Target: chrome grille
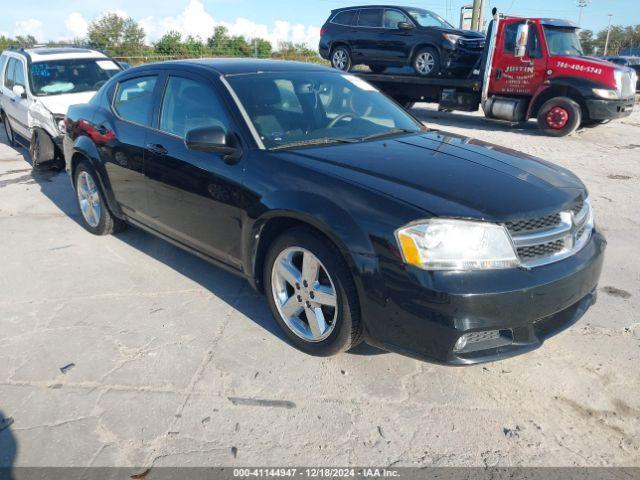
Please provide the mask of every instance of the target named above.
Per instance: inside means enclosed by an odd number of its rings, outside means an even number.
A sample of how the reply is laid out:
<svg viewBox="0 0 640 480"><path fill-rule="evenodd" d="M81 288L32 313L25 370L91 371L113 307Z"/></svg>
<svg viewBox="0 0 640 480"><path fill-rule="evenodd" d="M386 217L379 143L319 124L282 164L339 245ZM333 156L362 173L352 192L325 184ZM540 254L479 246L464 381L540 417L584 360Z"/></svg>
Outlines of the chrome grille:
<svg viewBox="0 0 640 480"><path fill-rule="evenodd" d="M622 98L626 98L635 95L636 87L636 76L635 72L631 70L627 70L622 72Z"/></svg>
<svg viewBox="0 0 640 480"><path fill-rule="evenodd" d="M565 211L541 217L508 222L504 224L509 232L521 263L526 267L534 267L558 261L575 253L584 247L590 237L593 226L591 208L587 199L575 203L572 207Z"/></svg>

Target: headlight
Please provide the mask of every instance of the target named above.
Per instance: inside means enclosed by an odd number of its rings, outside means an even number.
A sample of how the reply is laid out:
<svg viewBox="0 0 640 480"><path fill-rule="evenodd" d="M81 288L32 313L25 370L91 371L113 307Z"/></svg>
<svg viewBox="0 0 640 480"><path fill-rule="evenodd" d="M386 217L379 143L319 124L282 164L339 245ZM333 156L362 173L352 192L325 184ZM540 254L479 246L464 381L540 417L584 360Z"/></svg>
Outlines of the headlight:
<svg viewBox="0 0 640 480"><path fill-rule="evenodd" d="M53 116L54 121L56 124L60 133L65 133L66 129L64 119L65 119L65 115L55 114L51 115Z"/></svg>
<svg viewBox="0 0 640 480"><path fill-rule="evenodd" d="M602 98L609 99L616 99L620 98L619 94L617 90L603 89L595 88L592 90L594 94Z"/></svg>
<svg viewBox="0 0 640 480"><path fill-rule="evenodd" d="M463 37L459 35L443 33L443 35L447 40L453 44L456 44L459 39Z"/></svg>
<svg viewBox="0 0 640 480"><path fill-rule="evenodd" d="M519 266L519 261L508 232L505 227L492 223L447 219L431 219L411 224L396 231L396 238L405 263L427 270L476 270L513 268Z"/></svg>

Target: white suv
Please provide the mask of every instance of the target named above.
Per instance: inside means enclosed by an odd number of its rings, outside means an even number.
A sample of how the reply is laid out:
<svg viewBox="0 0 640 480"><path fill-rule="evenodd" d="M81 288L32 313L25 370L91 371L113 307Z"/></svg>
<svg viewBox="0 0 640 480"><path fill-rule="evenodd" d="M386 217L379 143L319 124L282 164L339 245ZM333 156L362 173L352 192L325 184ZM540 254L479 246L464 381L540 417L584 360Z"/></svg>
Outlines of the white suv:
<svg viewBox="0 0 640 480"><path fill-rule="evenodd" d="M74 47L56 48L37 47L29 49L10 49L3 51L0 60L0 114L9 143L13 145L19 143L29 147L34 168L43 163L62 159L62 151L61 144L64 131L64 119L69 105L87 103L99 88L111 77L122 69L120 65L104 54L91 49Z"/></svg>

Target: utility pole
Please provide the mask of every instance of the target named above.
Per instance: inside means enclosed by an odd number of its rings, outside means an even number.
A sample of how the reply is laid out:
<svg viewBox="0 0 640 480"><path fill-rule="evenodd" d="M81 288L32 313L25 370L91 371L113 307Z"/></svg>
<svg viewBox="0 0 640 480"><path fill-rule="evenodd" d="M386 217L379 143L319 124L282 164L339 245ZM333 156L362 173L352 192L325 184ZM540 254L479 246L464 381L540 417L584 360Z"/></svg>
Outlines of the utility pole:
<svg viewBox="0 0 640 480"><path fill-rule="evenodd" d="M577 5L579 8L579 16L578 23L579 27L581 25L583 12L585 7L587 7L591 0L579 0L577 1Z"/></svg>
<svg viewBox="0 0 640 480"><path fill-rule="evenodd" d="M604 50L604 54L602 55L606 56L607 54L608 47L610 35L612 18L613 15L612 14L608 14L609 20L608 26L607 33Z"/></svg>
<svg viewBox="0 0 640 480"><path fill-rule="evenodd" d="M472 19L471 30L476 31L481 31L483 26L483 18L484 0L474 0L473 2Z"/></svg>

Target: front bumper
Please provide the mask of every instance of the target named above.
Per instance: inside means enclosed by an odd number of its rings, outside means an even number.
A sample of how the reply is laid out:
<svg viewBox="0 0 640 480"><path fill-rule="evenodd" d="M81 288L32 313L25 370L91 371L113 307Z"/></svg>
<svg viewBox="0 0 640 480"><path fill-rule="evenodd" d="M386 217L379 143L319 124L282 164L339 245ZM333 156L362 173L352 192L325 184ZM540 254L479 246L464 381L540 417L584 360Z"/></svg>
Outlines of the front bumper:
<svg viewBox="0 0 640 480"><path fill-rule="evenodd" d="M590 119L595 120L603 120L616 119L629 116L633 110L635 102L635 97L630 97L626 99L615 100L593 99L587 99L586 104Z"/></svg>
<svg viewBox="0 0 640 480"><path fill-rule="evenodd" d="M376 313L370 306L366 314L368 342L381 348L421 359L454 365L464 365L497 360L527 352L540 346L548 338L575 323L595 301L597 284L602 270L606 240L595 230L589 243L573 256L558 262L529 270L519 269L461 272L429 272L411 267L382 265L387 301ZM459 338L469 333L474 341L460 351L455 351L454 347Z"/></svg>

